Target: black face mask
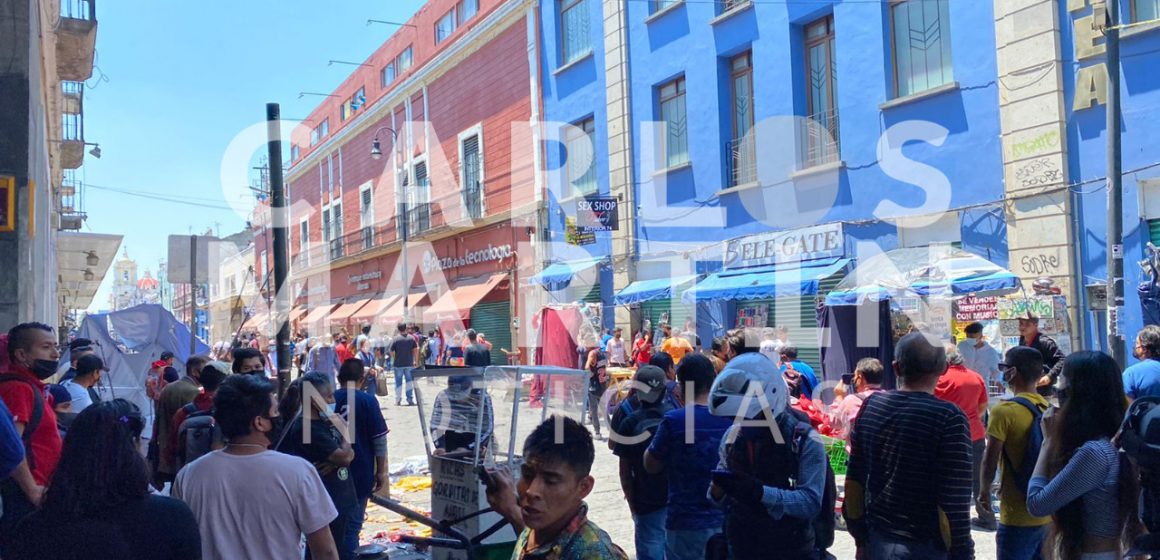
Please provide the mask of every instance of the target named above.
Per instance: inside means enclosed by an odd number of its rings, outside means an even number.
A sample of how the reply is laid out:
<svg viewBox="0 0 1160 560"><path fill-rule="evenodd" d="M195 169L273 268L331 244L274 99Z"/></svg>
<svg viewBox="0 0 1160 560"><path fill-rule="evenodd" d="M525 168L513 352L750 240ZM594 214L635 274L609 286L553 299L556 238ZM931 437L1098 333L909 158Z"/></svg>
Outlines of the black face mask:
<svg viewBox="0 0 1160 560"><path fill-rule="evenodd" d="M274 449L280 442L285 428L283 416L279 416L269 417L265 417L271 422L272 428L266 435L270 443L270 448Z"/></svg>
<svg viewBox="0 0 1160 560"><path fill-rule="evenodd" d="M59 367L59 362L56 360L50 360L36 359L32 365L31 370L38 379L43 380L48 378L56 374Z"/></svg>

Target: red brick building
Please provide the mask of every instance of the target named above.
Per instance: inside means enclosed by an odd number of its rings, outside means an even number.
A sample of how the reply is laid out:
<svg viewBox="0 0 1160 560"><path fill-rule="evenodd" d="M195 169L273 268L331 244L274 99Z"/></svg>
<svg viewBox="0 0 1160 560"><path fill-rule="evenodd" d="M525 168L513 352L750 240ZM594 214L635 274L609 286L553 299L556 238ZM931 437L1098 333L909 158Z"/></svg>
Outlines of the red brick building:
<svg viewBox="0 0 1160 560"><path fill-rule="evenodd" d="M453 332L468 326L486 332L494 344L493 361L502 359L500 348L512 349L512 319L519 316L515 286L533 273L534 259L527 247L536 225L536 185L531 127L533 82L528 22L535 21L525 2L498 0L432 0L359 66L291 135L291 167L286 179L291 210L289 239L294 326L313 335L356 329L371 322L377 331L403 319L402 295L405 277L410 280L407 320ZM403 227L410 233L405 268L401 256ZM267 246L260 236L256 246Z"/></svg>

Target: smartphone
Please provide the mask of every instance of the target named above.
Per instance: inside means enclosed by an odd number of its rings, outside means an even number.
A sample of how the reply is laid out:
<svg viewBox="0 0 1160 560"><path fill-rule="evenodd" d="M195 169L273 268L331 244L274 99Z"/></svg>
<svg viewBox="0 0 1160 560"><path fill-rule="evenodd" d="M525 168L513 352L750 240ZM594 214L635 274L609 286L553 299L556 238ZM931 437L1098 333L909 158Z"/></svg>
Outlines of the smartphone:
<svg viewBox="0 0 1160 560"><path fill-rule="evenodd" d="M495 483L492 476L483 465L477 465L475 469L476 474L482 484L486 487L488 491L492 491L494 489Z"/></svg>

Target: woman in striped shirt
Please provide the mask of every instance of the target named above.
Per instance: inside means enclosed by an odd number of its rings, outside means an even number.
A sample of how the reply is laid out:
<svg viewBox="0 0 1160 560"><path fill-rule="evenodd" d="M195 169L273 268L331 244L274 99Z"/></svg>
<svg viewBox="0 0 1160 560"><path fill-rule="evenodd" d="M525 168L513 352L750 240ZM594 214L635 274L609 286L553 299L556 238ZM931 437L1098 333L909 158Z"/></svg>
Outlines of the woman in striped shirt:
<svg viewBox="0 0 1160 560"><path fill-rule="evenodd" d="M1054 524L1045 544L1046 557L1068 560L1118 560L1139 526L1135 513L1138 502L1139 488L1136 470L1126 458L1121 458L1111 440L1117 432L1127 407L1120 369L1111 356L1098 352L1077 352L1066 358L1056 391L1061 407L1047 411L1043 418L1044 441L1027 491L1027 508L1033 516L1053 516Z"/></svg>

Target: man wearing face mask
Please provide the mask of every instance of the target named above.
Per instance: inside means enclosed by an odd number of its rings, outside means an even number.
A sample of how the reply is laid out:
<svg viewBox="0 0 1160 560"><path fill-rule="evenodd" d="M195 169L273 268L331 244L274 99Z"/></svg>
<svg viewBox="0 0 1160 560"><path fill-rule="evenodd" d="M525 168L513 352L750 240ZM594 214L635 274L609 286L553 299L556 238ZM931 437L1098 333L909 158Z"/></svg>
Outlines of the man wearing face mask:
<svg viewBox="0 0 1160 560"><path fill-rule="evenodd" d="M473 378L469 376L453 376L448 378L448 387L437 395L433 406L431 420L431 433L436 447L434 454L439 455L474 451L477 443L475 427L480 425L479 414L483 414L479 440L486 446L490 440L494 427L494 414L490 397L484 390L472 388Z"/></svg>
<svg viewBox="0 0 1160 560"><path fill-rule="evenodd" d="M331 560L339 558L329 525L338 515L316 468L304 459L268 449L280 436L282 422L270 382L258 376L234 375L227 378L214 395L215 418L227 443L223 449L212 452L189 464L178 473L171 495L186 502L197 519L201 535L203 560L231 560L241 558L300 558L299 543L304 535L312 559Z"/></svg>
<svg viewBox="0 0 1160 560"><path fill-rule="evenodd" d="M0 375L0 397L10 411L25 448L26 460L18 466L9 479L0 485L0 494L3 500L3 515L0 519L0 556L5 554L5 543L11 542L12 532L18 522L40 504L44 490L60 458L62 444L52 403L46 393L43 381L56 373L60 354L52 327L41 323L23 323L12 328L8 334L9 368Z"/></svg>

